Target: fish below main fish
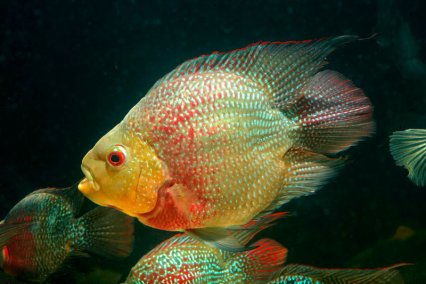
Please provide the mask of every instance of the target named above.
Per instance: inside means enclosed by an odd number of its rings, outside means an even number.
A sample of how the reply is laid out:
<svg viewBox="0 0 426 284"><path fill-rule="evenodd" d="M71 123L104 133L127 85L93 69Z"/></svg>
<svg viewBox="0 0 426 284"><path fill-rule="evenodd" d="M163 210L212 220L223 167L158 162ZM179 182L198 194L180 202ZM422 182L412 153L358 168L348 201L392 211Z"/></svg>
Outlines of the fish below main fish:
<svg viewBox="0 0 426 284"><path fill-rule="evenodd" d="M308 266L296 264L287 264L273 280L266 283L271 284L403 284L404 281L399 272L395 268L399 265L391 267L376 269L324 269Z"/></svg>
<svg viewBox="0 0 426 284"><path fill-rule="evenodd" d="M418 186L426 186L426 129L406 129L408 130L394 132L390 137L390 150L392 155L395 160L397 165L405 167L409 172L408 178Z"/></svg>
<svg viewBox="0 0 426 284"><path fill-rule="evenodd" d="M252 249L244 252L229 252L211 246L197 240L185 234L178 234L160 244L140 259L138 263L132 268L125 283L129 284L182 283L209 283L213 284L228 283L265 283L275 273L281 269L286 257L287 250L275 241L268 239L262 239L251 245ZM281 217L283 213L277 213L265 217L262 221L250 224L245 230L233 232L235 237L243 244L247 244L256 233L269 226L271 222Z"/></svg>
<svg viewBox="0 0 426 284"><path fill-rule="evenodd" d="M342 44L356 40L356 36L341 36L329 39L297 42L263 42L226 53L215 53L187 61L159 80L130 111L123 120L97 142L82 160L82 170L86 178L79 183L79 190L96 204L113 207L137 219L146 225L163 230L183 231L198 239L216 239L215 245L230 250L241 250L241 244L220 241L230 235L226 228L243 225L251 220L270 213L293 198L312 193L325 183L342 163L341 159L327 157L346 149L373 132L372 105L363 92L340 74L330 70L318 71L324 64L325 57Z"/></svg>
<svg viewBox="0 0 426 284"><path fill-rule="evenodd" d="M14 206L0 225L0 265L6 273L31 282L44 282L48 277L59 269L69 258L86 255L88 252L108 257L125 257L131 253L133 240L133 227L132 218L122 213L112 209L103 207L98 207L77 218L77 215L85 197L75 188L57 189L49 188L35 191L24 198Z"/></svg>

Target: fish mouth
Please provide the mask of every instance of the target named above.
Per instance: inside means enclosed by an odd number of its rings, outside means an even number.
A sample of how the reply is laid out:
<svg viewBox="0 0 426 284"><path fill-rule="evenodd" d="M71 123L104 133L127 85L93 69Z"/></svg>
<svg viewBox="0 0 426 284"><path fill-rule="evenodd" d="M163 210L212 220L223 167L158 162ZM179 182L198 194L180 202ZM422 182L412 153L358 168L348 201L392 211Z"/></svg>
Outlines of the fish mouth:
<svg viewBox="0 0 426 284"><path fill-rule="evenodd" d="M94 179L93 174L90 169L82 164L81 169L84 174L86 178L85 178L79 183L78 188L81 192L86 193L88 193L92 188L94 191L98 191L100 190L100 186L99 185Z"/></svg>

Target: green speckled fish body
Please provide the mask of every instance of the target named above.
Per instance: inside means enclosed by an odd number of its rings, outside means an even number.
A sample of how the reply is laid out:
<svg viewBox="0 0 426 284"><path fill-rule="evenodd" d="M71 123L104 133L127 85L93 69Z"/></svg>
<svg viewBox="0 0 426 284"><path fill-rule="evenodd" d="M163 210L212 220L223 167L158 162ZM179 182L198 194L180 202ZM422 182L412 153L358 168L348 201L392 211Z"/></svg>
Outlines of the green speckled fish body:
<svg viewBox="0 0 426 284"><path fill-rule="evenodd" d="M186 235L179 234L167 240L155 248L141 259L132 269L125 284L167 283L251 283L269 277L284 261L286 250L277 243L271 240L263 239L254 244L256 248L250 251L239 253L229 253L202 243Z"/></svg>
<svg viewBox="0 0 426 284"><path fill-rule="evenodd" d="M111 220L115 219L114 215L120 214L119 221L123 222L119 227L126 227L128 236L124 235L124 242L131 246L132 238L131 234L132 230L130 218L117 212L107 213L113 209L104 208L92 210L82 217L77 217L84 198L75 188L59 189L50 188L36 191L28 195L13 207L0 226L0 243L2 251L2 266L5 272L33 282L43 282L49 275L58 270L68 257L72 255L83 254L83 251L92 250L94 245L98 249L96 242L97 228L98 221L107 222L104 218ZM116 232L115 225L110 225L112 233ZM108 251L108 247L103 250Z"/></svg>

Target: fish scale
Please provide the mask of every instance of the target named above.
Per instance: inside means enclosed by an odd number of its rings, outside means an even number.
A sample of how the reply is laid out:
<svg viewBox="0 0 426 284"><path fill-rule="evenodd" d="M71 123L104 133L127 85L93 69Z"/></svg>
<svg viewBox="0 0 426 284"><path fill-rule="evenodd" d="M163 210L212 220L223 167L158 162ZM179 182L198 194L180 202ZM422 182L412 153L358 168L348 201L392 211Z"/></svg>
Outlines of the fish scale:
<svg viewBox="0 0 426 284"><path fill-rule="evenodd" d="M265 204L273 199L269 196L262 195L263 190L272 192L278 190L283 169L279 157L290 147L289 143L275 142L273 138L269 144L279 145L280 149L268 149L266 144L259 142L259 132L270 139L275 134L277 140L282 140L276 135L277 131L271 124L282 127L281 135L285 136L286 125L275 122L286 120L282 113L270 108L269 101L252 86L253 82L244 78L234 81L235 74L217 73L195 75L185 81L185 85L177 79L173 81L176 90L173 94L176 99L169 96L170 88L169 84L153 90L140 102L140 106L129 113L125 120L136 121L142 117L151 122L145 128L150 140L156 147L159 157L167 163L170 174L178 183L183 183L192 188L195 193L212 205L208 210L203 210L203 215L197 220L207 226L213 226L226 220L231 224L243 224L249 221L248 216L263 209ZM186 124L182 123L174 124L176 118L185 112L184 106L191 110L194 105L197 118L189 121L194 133L193 137L189 136ZM192 104L177 104L182 93L193 94ZM224 90L223 85L231 80L236 82L233 88ZM199 87L201 83L209 86L209 93L203 94ZM217 163L215 158L224 152L227 154ZM250 197L251 192L257 193L258 199L253 201ZM201 169L201 175L196 176L191 169ZM220 199L228 201L218 206L213 205ZM167 97L167 105L157 97ZM248 203L250 208L241 208L243 203ZM168 105L180 105L180 108L172 108ZM156 114L166 112L165 118ZM176 224L175 227L182 227L187 224ZM241 216L234 214L237 210L241 212ZM247 177L247 182L238 182ZM256 144L262 145L258 151ZM228 195L219 194L215 192L228 193ZM221 218L216 218L219 210ZM163 125L171 126L164 130ZM200 103L196 98L203 98ZM229 112L230 106L235 111ZM258 183L263 185L259 190ZM241 123L245 131L241 131ZM182 156L182 148L186 150ZM222 92L216 95L216 90ZM233 143L239 140L243 143ZM275 152L275 158L270 152ZM157 112L151 113L152 108ZM189 181L184 179L190 177ZM262 171L262 176L258 175Z"/></svg>

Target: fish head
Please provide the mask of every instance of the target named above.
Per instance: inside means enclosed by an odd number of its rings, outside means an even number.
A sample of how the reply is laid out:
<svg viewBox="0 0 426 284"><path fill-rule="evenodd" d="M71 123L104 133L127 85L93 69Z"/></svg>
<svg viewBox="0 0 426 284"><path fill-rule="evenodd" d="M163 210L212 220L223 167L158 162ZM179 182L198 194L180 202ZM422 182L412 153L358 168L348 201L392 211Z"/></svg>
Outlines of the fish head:
<svg viewBox="0 0 426 284"><path fill-rule="evenodd" d="M86 155L83 159L81 167L85 177L80 183L78 187L81 192L88 198L99 205L103 206L112 207L125 213L131 216L137 216L149 212L153 210L157 202L158 189L166 182L167 177L165 164L158 158L153 147L143 140L138 133L127 128L119 124L99 140L96 144Z"/></svg>

